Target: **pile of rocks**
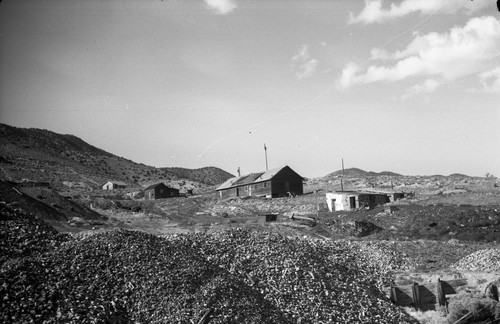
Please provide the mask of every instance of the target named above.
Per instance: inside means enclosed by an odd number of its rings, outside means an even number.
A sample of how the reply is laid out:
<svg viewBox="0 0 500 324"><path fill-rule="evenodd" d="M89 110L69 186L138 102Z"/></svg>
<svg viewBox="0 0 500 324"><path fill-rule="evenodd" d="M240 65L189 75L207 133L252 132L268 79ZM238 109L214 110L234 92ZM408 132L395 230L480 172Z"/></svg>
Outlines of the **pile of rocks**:
<svg viewBox="0 0 500 324"><path fill-rule="evenodd" d="M4 265L4 263L8 261L12 262L20 258L32 255L38 255L44 252L52 250L58 246L63 242L69 240L69 236L60 233L56 230L34 216L12 205L0 202L0 265Z"/></svg>
<svg viewBox="0 0 500 324"><path fill-rule="evenodd" d="M0 268L0 321L14 323L195 323L209 309L213 310L209 323L418 323L401 309L393 305L381 291L381 279L389 270L399 266L400 257L375 244L343 241L335 242L285 237L275 232L254 232L239 228L210 234L185 234L162 238L139 232L121 231L98 234L53 245L41 254L30 254L7 267Z"/></svg>
<svg viewBox="0 0 500 324"><path fill-rule="evenodd" d="M489 248L491 249L484 249L470 254L460 260L450 267L458 270L475 271L489 272L496 271L500 270L500 249Z"/></svg>
<svg viewBox="0 0 500 324"><path fill-rule="evenodd" d="M259 292L263 298L275 305L286 317L288 323L366 323L370 322L385 323L409 323L413 320L406 314L390 303L381 290L383 283L382 277L398 262L394 260L394 255L384 255L384 249L371 244L344 241L334 242L299 238L285 237L277 233L255 232L239 229L219 232L208 236L203 234L192 234L183 236L208 260L231 273Z"/></svg>

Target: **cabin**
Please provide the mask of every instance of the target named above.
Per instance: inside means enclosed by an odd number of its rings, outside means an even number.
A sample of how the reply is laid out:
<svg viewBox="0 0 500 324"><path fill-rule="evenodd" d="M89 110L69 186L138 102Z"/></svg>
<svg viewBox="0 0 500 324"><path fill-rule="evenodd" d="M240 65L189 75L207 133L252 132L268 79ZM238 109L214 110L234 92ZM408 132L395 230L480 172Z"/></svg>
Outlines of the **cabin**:
<svg viewBox="0 0 500 324"><path fill-rule="evenodd" d="M144 199L148 200L163 199L161 198L180 197L179 190L177 189L166 186L164 183L157 183L159 184L155 184L148 187L144 190Z"/></svg>
<svg viewBox="0 0 500 324"><path fill-rule="evenodd" d="M123 182L117 181L108 181L102 185L101 186L102 190L108 190L125 189L127 186L127 184Z"/></svg>
<svg viewBox="0 0 500 324"><path fill-rule="evenodd" d="M371 209L377 206L386 204L391 201L387 193L382 193L367 192L353 191L338 191L336 192L328 192L326 195L326 199L328 207L331 212L336 211L347 211L356 209L361 208L366 208Z"/></svg>
<svg viewBox="0 0 500 324"><path fill-rule="evenodd" d="M222 184L216 189L221 199L236 197L245 197L250 196L271 198L300 195L303 194L303 178L288 166L281 167L269 170L231 178Z"/></svg>

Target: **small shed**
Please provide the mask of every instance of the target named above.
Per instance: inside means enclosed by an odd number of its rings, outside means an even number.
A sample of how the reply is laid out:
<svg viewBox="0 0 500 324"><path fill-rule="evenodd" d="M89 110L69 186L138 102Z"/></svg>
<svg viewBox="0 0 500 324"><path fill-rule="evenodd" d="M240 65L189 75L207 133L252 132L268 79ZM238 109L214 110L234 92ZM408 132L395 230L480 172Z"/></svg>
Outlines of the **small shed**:
<svg viewBox="0 0 500 324"><path fill-rule="evenodd" d="M271 222L275 222L277 219L278 213L269 213L267 214L263 214L259 215L259 219L261 223Z"/></svg>
<svg viewBox="0 0 500 324"><path fill-rule="evenodd" d="M123 182L117 181L108 181L102 185L101 186L102 189L104 190L108 190L125 189L127 186L127 184Z"/></svg>
<svg viewBox="0 0 500 324"><path fill-rule="evenodd" d="M357 191L339 191L335 192L327 192L326 197L328 207L331 212L341 210L346 211L361 208L367 208L371 209L377 206L385 204L390 201L388 195L384 193L361 192Z"/></svg>
<svg viewBox="0 0 500 324"><path fill-rule="evenodd" d="M163 183L157 183L159 184L155 184L148 187L144 190L144 199L148 200L161 199L163 198L178 197L180 196L179 191L179 189L172 188L167 186Z"/></svg>

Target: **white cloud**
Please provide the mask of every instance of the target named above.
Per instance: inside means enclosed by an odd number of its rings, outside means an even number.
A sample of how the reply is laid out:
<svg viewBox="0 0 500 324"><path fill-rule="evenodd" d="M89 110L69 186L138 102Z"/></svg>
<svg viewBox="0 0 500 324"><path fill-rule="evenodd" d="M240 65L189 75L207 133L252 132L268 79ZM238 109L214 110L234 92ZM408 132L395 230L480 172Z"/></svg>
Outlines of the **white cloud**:
<svg viewBox="0 0 500 324"><path fill-rule="evenodd" d="M296 78L301 79L306 78L312 76L316 70L318 62L316 59L312 59L300 65L299 69L296 73Z"/></svg>
<svg viewBox="0 0 500 324"><path fill-rule="evenodd" d="M233 0L204 0L205 3L209 9L210 9L217 14L225 15L233 11L237 7Z"/></svg>
<svg viewBox="0 0 500 324"><path fill-rule="evenodd" d="M473 92L492 93L496 93L500 94L500 65L492 70L486 71L480 74L479 75L480 82L482 86L482 88L478 89L474 89L470 91Z"/></svg>
<svg viewBox="0 0 500 324"><path fill-rule="evenodd" d="M365 0L365 6L361 12L355 17L351 12L349 23L362 23L366 24L373 23L381 23L396 18L402 17L409 14L418 12L421 14L432 14L436 13L447 14L454 14L460 11L470 13L486 7L494 5L493 1L487 0L478 0L474 1L466 0L405 0L401 2L392 3L387 9L383 9L383 0Z"/></svg>
<svg viewBox="0 0 500 324"><path fill-rule="evenodd" d="M500 57L500 21L490 16L471 18L464 27L453 27L449 32L441 33L431 33L421 36L416 34L411 42L405 49L391 53L381 50L373 49L371 53L371 59L386 59L393 65L372 65L363 70L360 66L350 63L346 65L337 81L338 89L346 89L355 84L363 84L382 81L387 82L393 82L413 77L429 77L441 79L442 82L448 82L463 77L480 73L490 68Z"/></svg>
<svg viewBox="0 0 500 324"><path fill-rule="evenodd" d="M307 45L302 45L298 51L292 58L292 64L297 68L296 77L300 79L306 78L312 76L315 72L319 61L311 57L309 53L309 49Z"/></svg>
<svg viewBox="0 0 500 324"><path fill-rule="evenodd" d="M430 93L434 92L440 85L441 84L437 81L433 79L428 79L423 82L419 84L417 84L409 88L406 93L402 97L402 99L407 99L417 95L423 94Z"/></svg>

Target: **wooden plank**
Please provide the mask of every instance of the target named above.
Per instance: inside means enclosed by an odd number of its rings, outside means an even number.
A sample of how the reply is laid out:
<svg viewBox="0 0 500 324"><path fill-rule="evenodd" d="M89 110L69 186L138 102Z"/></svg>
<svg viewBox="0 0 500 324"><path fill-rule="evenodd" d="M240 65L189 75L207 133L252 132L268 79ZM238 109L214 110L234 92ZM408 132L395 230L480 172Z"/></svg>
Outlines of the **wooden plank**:
<svg viewBox="0 0 500 324"><path fill-rule="evenodd" d="M418 283L414 283L412 286L412 297L414 306L416 310L417 310L421 309L420 298L420 296L419 291L420 291Z"/></svg>
<svg viewBox="0 0 500 324"><path fill-rule="evenodd" d="M465 279L455 279L457 280L443 281L442 282L443 293L446 295L447 294L456 294L457 292L457 288L461 286L466 286L467 284L467 280Z"/></svg>
<svg viewBox="0 0 500 324"><path fill-rule="evenodd" d="M439 305L442 306L447 306L446 303L446 299L443 287L443 282L438 278L437 288L436 291L438 299Z"/></svg>
<svg viewBox="0 0 500 324"><path fill-rule="evenodd" d="M413 304L413 301L412 296L400 290L399 287L394 287L394 296L396 301L397 301L396 305L404 306L408 306Z"/></svg>
<svg viewBox="0 0 500 324"><path fill-rule="evenodd" d="M198 323L199 324L207 324L211 320L211 316L214 310L213 308L208 308L210 309L206 310L204 314Z"/></svg>
<svg viewBox="0 0 500 324"><path fill-rule="evenodd" d="M441 281L443 292L445 295L448 294L455 294L457 293L457 289L458 287L467 285L467 280L465 279L455 279L457 280ZM397 286L398 289L404 293L408 295L412 294L413 285L406 285L404 286ZM420 284L420 286L425 286L428 290L432 291L436 291L437 289L437 283L435 282L430 282L432 283L428 283Z"/></svg>
<svg viewBox="0 0 500 324"><path fill-rule="evenodd" d="M435 310L436 308L437 299L435 294L434 292L429 290L426 286L419 285L418 289L419 301L420 310L426 311L427 310Z"/></svg>
<svg viewBox="0 0 500 324"><path fill-rule="evenodd" d="M421 284L414 283L413 285L397 286L391 286L387 292L394 304L401 306L413 306L419 309L426 310L436 309L437 305L442 306L446 306L446 294L453 294L457 293L457 288L468 284L466 279L456 279L447 281L438 280L438 282Z"/></svg>

